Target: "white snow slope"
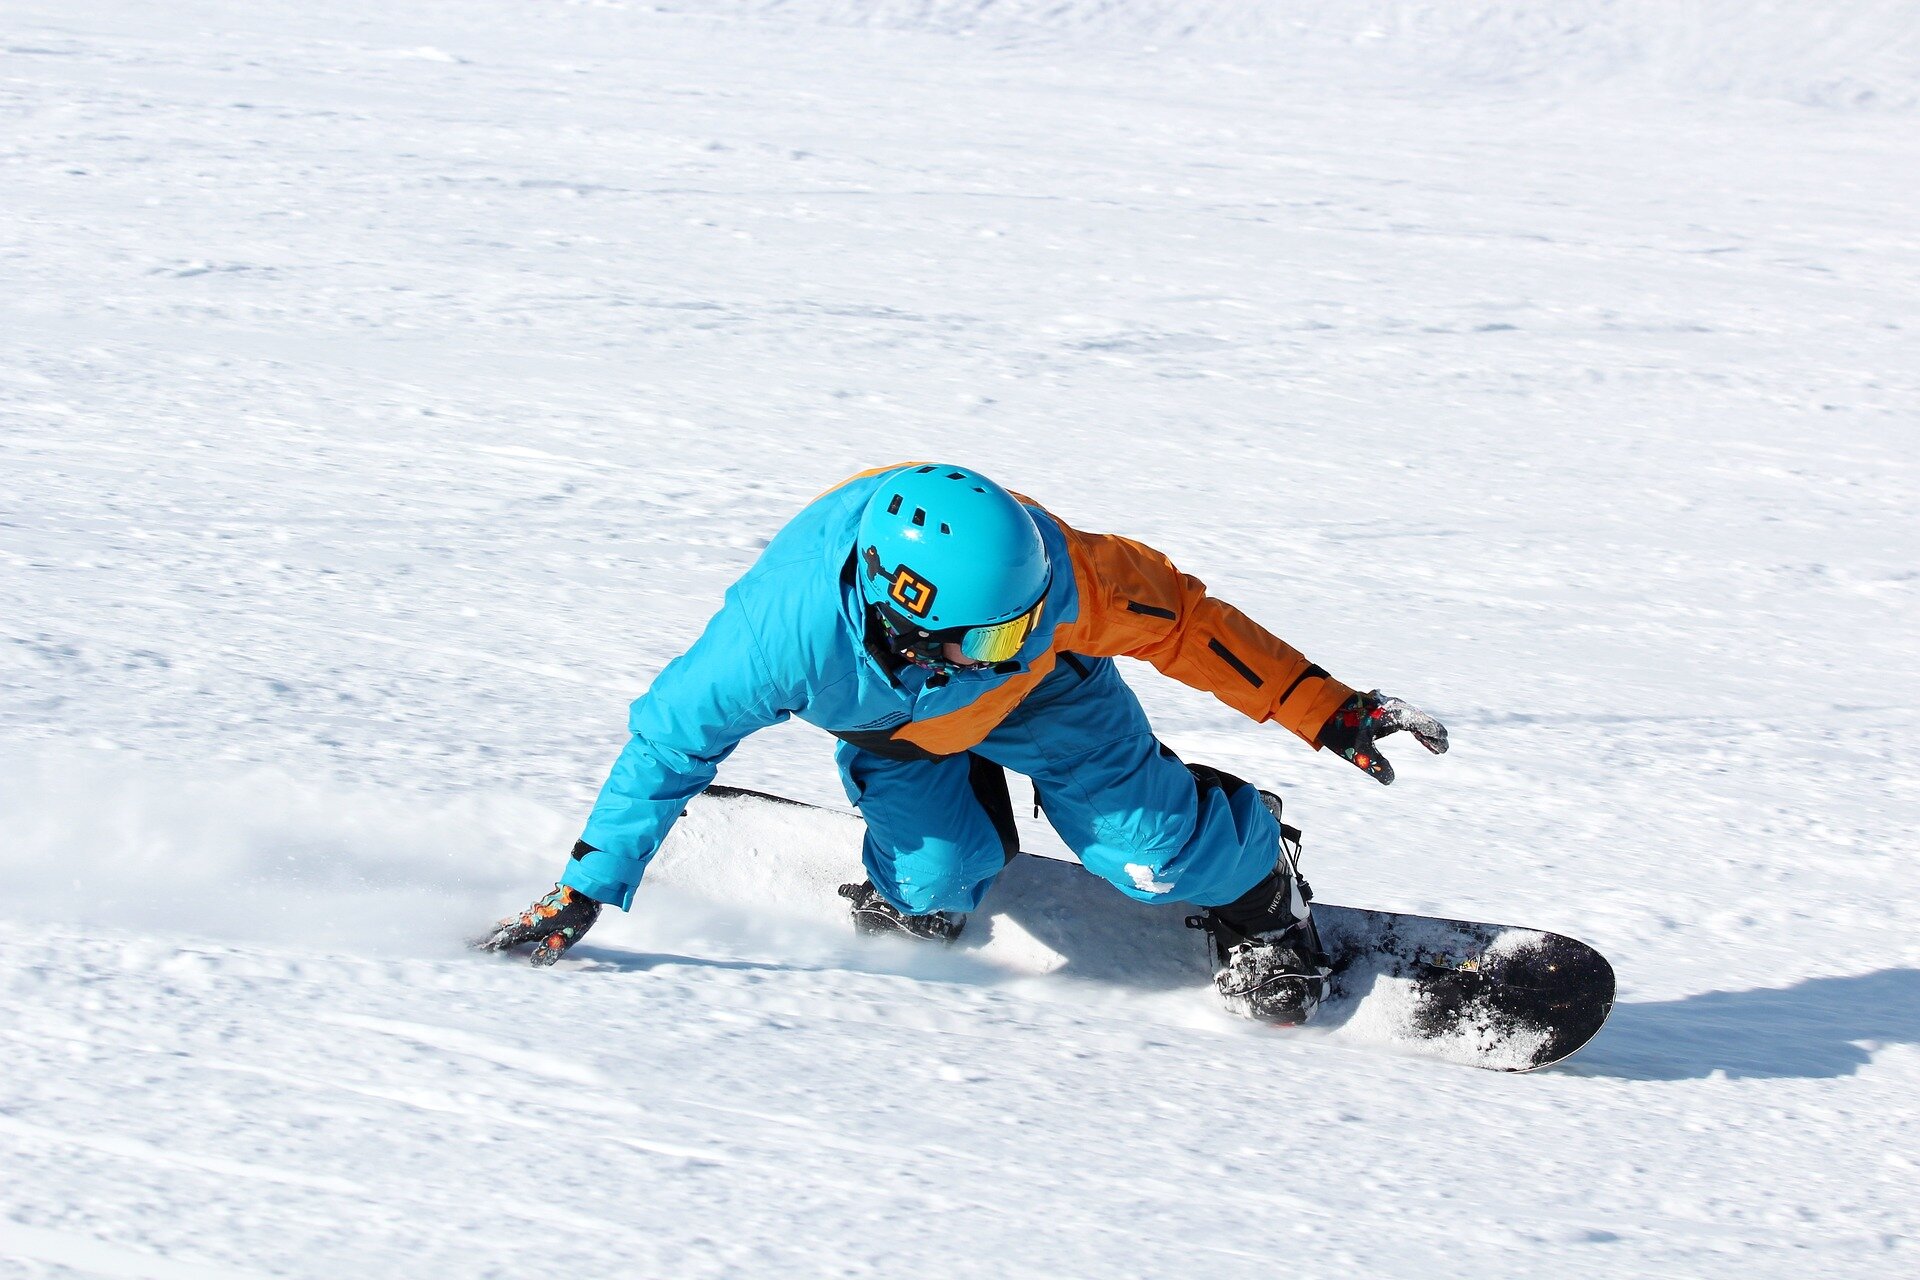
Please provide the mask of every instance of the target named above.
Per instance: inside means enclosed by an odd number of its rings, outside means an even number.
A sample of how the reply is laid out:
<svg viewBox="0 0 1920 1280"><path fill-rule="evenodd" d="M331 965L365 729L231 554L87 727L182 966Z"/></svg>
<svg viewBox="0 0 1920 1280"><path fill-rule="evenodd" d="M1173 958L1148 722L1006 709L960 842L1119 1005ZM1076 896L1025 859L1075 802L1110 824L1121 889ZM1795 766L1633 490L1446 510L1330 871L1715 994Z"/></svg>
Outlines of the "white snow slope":
<svg viewBox="0 0 1920 1280"><path fill-rule="evenodd" d="M1920 607L1920 11L1908 0L1187 3L1170 0L675 0L669 3L11 0L0 13L0 1277L961 1276L1908 1276L1920 1271ZM1429 705L1455 732L1447 758L1401 749L1391 790L1141 668L1136 685L1171 744L1285 791L1327 899L1560 928L1602 947L1622 978L1614 1022L1567 1066L1512 1078L1247 1027L1157 980L870 944L783 901L781 846L809 854L805 827L687 827L636 904L554 973L464 955L460 939L549 884L622 737L625 709L793 508L856 468L928 454L978 464L1081 524L1147 539L1345 678ZM828 739L798 724L750 740L722 780L834 802Z"/></svg>

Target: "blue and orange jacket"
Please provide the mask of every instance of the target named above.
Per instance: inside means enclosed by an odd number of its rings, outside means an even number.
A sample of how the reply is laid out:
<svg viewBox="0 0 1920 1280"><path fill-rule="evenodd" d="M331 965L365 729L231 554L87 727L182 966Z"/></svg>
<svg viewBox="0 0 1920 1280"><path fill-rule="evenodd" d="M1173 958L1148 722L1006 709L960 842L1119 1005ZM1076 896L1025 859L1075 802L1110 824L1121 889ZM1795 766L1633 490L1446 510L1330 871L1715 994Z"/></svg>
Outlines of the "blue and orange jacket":
<svg viewBox="0 0 1920 1280"><path fill-rule="evenodd" d="M628 906L648 862L687 803L714 780L718 766L748 734L796 716L864 749L891 756L943 756L961 753L980 743L1056 665L1061 654L1139 659L1259 721L1275 721L1309 742L1353 691L1140 542L1113 535L1079 532L1024 497L1055 567L1040 625L1012 661L943 679L912 665L898 671L875 650L855 572L855 533L868 497L897 466L858 475L812 502L776 535L690 649L663 669L628 717L632 737L616 761L581 836L588 850L570 862L561 882L601 901Z"/></svg>

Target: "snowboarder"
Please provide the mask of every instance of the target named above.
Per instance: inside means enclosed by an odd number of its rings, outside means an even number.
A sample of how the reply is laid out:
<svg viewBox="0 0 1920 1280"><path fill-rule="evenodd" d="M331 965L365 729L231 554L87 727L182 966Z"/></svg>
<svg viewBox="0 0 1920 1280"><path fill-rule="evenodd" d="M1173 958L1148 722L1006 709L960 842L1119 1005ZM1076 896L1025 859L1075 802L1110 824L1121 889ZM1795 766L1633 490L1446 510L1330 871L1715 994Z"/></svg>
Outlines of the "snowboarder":
<svg viewBox="0 0 1920 1280"><path fill-rule="evenodd" d="M771 542L690 650L666 667L630 710L631 731L555 889L480 942L489 951L533 944L533 963L551 965L587 931L605 903L628 907L649 861L688 802L712 783L718 766L746 735L795 715L834 734L844 787L865 820L864 883L842 887L859 929L951 941L1018 848L1005 769L1031 778L1040 808L1087 869L1138 901L1185 900L1204 908L1191 922L1211 935L1216 986L1236 1011L1281 1024L1310 1019L1327 987L1328 967L1277 798L1217 769L1184 763L1159 741L1111 659L1136 657L1259 721L1275 721L1314 748L1330 748L1383 784L1394 777L1375 740L1403 728L1434 754L1447 750L1445 727L1403 701L1349 688L1142 544L1120 536L1084 533L967 467L910 463L860 474L811 502Z"/></svg>

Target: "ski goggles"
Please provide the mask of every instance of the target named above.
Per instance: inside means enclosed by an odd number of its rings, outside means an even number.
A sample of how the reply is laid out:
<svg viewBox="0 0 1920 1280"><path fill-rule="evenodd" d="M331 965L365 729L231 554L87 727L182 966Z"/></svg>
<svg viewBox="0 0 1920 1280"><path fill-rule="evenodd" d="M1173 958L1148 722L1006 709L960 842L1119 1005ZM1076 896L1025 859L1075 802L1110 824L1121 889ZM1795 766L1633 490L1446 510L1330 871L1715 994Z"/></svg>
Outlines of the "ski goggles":
<svg viewBox="0 0 1920 1280"><path fill-rule="evenodd" d="M954 644L969 661L991 666L1013 659L1037 628L1044 608L1044 599L1016 618L995 624L929 630L921 627L910 618L884 603L877 606L883 622L899 649L915 660L947 665L945 645Z"/></svg>

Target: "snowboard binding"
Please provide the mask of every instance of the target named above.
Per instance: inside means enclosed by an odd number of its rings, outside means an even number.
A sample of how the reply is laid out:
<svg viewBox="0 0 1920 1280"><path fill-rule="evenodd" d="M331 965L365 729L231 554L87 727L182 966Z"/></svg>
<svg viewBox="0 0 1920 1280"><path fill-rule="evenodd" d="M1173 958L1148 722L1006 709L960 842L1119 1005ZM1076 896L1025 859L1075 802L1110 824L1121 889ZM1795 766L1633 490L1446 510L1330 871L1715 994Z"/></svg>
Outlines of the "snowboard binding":
<svg viewBox="0 0 1920 1280"><path fill-rule="evenodd" d="M1231 1013L1279 1026L1297 1026L1311 1020L1330 991L1332 967L1310 918L1301 920L1280 931L1242 932L1212 912L1187 918L1186 924L1209 934L1216 988Z"/></svg>
<svg viewBox="0 0 1920 1280"><path fill-rule="evenodd" d="M860 934L870 936L904 935L921 941L953 942L963 931L967 917L963 914L936 911L919 915L909 915L901 912L879 894L870 881L840 885L838 894L850 902L853 924Z"/></svg>
<svg viewBox="0 0 1920 1280"><path fill-rule="evenodd" d="M1279 854L1274 871L1234 902L1209 908L1185 921L1188 926L1205 932L1209 939L1215 985L1228 1009L1240 1015L1283 1027L1309 1022L1331 990L1332 965L1311 917L1311 889L1298 870L1302 833L1281 820L1281 798L1263 790L1259 795L1280 826Z"/></svg>

